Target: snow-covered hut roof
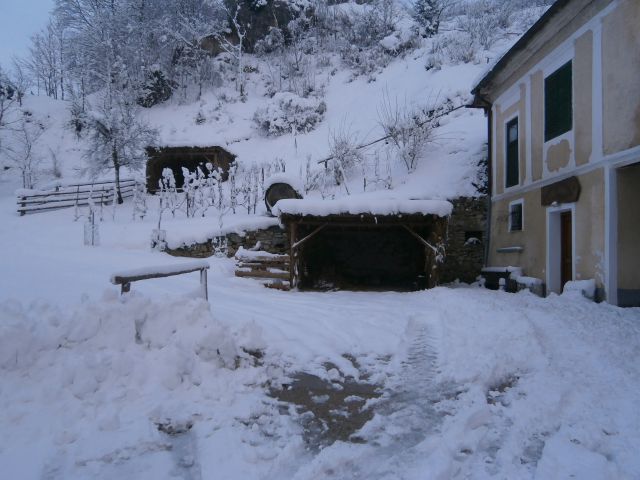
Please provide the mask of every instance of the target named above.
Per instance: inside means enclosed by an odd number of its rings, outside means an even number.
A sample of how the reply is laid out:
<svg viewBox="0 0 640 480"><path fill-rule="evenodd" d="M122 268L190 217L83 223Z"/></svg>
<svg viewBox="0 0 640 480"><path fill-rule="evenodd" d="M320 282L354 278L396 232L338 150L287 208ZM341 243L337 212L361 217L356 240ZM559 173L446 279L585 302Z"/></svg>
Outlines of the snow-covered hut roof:
<svg viewBox="0 0 640 480"><path fill-rule="evenodd" d="M277 202L272 212L279 216L283 215L325 217L339 215L373 215L378 216L425 215L434 215L440 217L444 217L451 214L453 206L450 202L443 200L380 199L379 199L348 197L332 200L306 199L284 199Z"/></svg>

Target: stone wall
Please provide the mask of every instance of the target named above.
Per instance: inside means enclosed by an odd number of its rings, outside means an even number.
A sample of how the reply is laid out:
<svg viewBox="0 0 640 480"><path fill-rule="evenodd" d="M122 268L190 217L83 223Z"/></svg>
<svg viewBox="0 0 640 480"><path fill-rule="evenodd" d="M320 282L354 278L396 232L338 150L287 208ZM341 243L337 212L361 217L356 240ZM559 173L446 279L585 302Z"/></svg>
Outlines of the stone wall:
<svg viewBox="0 0 640 480"><path fill-rule="evenodd" d="M484 265L484 255L486 240L487 197L460 197L450 201L455 205L449 221L445 263L441 270L440 283L447 283L459 280L468 283L475 281Z"/></svg>
<svg viewBox="0 0 640 480"><path fill-rule="evenodd" d="M287 232L278 226L272 226L267 229L243 232L243 234L231 233L226 235L227 255L232 258L241 245L247 249L253 248L260 241L260 250L278 254L286 254L289 250L289 244ZM218 239L210 239L209 241L188 246L180 247L176 249L167 249L166 252L174 256L198 258L205 258L213 255L217 245Z"/></svg>

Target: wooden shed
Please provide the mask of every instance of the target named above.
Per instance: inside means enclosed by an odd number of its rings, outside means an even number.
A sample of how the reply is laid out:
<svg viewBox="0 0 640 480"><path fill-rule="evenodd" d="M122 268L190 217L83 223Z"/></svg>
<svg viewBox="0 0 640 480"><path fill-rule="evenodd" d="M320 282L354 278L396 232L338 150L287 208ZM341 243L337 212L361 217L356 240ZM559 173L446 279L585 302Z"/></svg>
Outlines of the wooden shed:
<svg viewBox="0 0 640 480"><path fill-rule="evenodd" d="M311 200L280 200L273 209L287 229L290 242L290 280L292 288L315 289L343 288L350 289L415 290L435 287L439 280L439 269L444 261L448 218L452 210L451 202L436 200L357 200L349 199L327 201Z"/></svg>
<svg viewBox="0 0 640 480"><path fill-rule="evenodd" d="M219 146L213 146L209 147L170 147L148 148L147 153L148 159L146 169L147 190L151 193L155 192L158 188L158 183L162 175L162 171L166 168L170 168L173 172L177 188L183 187L184 179L182 168L186 168L190 171L194 171L199 167L205 171L206 164L210 163L221 170L223 180L227 179L230 166L235 159L236 156Z"/></svg>

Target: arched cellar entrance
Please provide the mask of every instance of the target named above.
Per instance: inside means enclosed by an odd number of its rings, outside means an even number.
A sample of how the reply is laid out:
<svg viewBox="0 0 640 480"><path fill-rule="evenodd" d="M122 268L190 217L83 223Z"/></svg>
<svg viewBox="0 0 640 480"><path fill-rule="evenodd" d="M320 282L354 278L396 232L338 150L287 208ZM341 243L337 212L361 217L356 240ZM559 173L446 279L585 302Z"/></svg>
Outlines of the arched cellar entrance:
<svg viewBox="0 0 640 480"><path fill-rule="evenodd" d="M230 166L235 159L235 155L218 146L211 147L173 147L147 148L148 159L146 170L147 191L153 193L158 190L162 172L166 168L170 168L173 172L177 187L182 188L184 181L182 168L186 168L190 171L194 171L199 167L206 173L206 164L210 163L221 171L223 180L227 179Z"/></svg>

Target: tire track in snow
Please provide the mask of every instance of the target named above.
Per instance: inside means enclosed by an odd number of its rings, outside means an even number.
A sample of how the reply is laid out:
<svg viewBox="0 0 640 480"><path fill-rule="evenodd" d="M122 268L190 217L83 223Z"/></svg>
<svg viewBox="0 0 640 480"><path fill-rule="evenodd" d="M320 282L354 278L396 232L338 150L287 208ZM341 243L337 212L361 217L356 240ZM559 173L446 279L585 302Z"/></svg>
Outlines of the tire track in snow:
<svg viewBox="0 0 640 480"><path fill-rule="evenodd" d="M374 425L365 426L363 430L364 436L368 443L366 453L359 459L350 465L348 478L394 479L399 478L398 473L406 470L406 465L414 463L413 459L424 454L414 449L427 438L436 429L442 419L434 404L443 396L443 388L434 382L437 368L438 358L435 338L426 324L410 317L405 334L408 344L405 357L400 363L399 375L387 387L388 393L383 400L374 407L376 417L370 422ZM346 478L344 465L342 465L341 478Z"/></svg>

